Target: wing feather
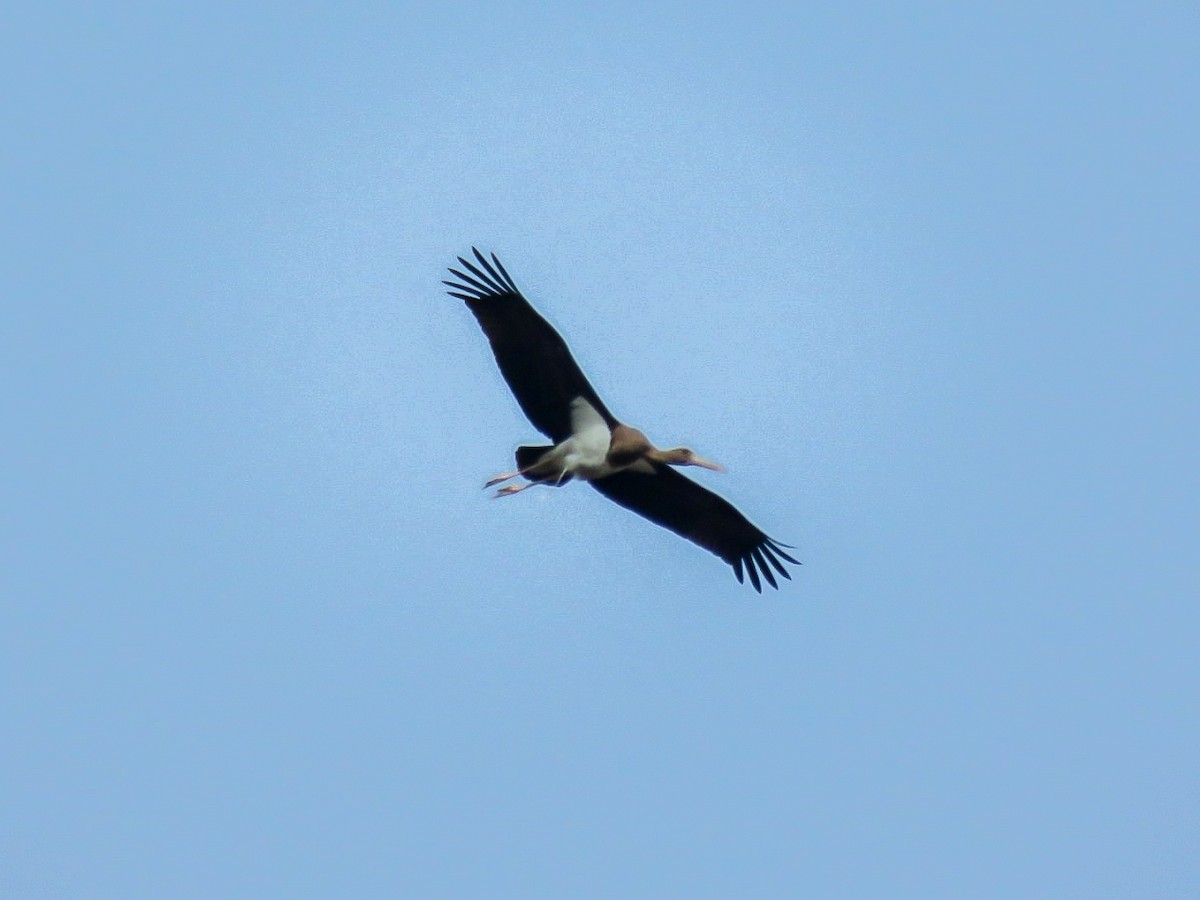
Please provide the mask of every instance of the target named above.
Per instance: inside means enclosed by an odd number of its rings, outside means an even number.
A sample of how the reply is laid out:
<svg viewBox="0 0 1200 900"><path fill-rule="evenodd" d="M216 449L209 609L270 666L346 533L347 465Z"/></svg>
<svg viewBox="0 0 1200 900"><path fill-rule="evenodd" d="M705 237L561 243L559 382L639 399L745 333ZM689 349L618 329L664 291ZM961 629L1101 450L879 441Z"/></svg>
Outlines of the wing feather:
<svg viewBox="0 0 1200 900"><path fill-rule="evenodd" d="M762 554L778 572L784 578L791 580L791 576L786 570L772 550L769 542L765 542L759 548Z"/></svg>
<svg viewBox="0 0 1200 900"><path fill-rule="evenodd" d="M780 551L775 543L726 500L664 464L653 463L653 473L627 469L591 482L593 487L611 500L710 551L732 566L740 582L746 574L757 591L761 592L760 571L771 587L778 587L770 566L785 577L791 578L772 553L796 562Z"/></svg>
<svg viewBox="0 0 1200 900"><path fill-rule="evenodd" d="M446 293L464 301L476 318L489 341L501 373L525 415L536 428L557 443L571 435L570 402L577 397L585 398L612 427L618 423L605 406L576 362L562 337L528 302L494 254L490 263L478 249L472 248L478 265L462 257L457 258L462 269L449 268L458 281L443 281L451 290Z"/></svg>

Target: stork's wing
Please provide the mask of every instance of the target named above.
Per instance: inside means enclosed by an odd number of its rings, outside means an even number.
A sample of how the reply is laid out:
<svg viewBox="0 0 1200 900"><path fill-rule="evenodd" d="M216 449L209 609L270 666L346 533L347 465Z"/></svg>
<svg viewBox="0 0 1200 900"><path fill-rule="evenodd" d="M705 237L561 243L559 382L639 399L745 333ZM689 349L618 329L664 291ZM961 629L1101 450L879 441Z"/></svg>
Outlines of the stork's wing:
<svg viewBox="0 0 1200 900"><path fill-rule="evenodd" d="M642 464L590 482L597 490L618 504L664 527L714 553L732 566L740 583L745 569L756 591L761 592L760 574L773 588L778 586L771 567L785 578L791 579L780 559L799 564L763 532L751 523L732 504L666 465L653 463L653 473L642 471Z"/></svg>
<svg viewBox="0 0 1200 900"><path fill-rule="evenodd" d="M605 407L575 361L562 337L529 304L493 253L490 263L477 249L472 248L479 267L459 256L459 261L466 271L449 269L459 282L443 281L453 289L446 293L465 301L479 322L490 343L501 372L526 416L537 429L557 443L571 435L570 402L577 397L585 398L612 427L618 424Z"/></svg>

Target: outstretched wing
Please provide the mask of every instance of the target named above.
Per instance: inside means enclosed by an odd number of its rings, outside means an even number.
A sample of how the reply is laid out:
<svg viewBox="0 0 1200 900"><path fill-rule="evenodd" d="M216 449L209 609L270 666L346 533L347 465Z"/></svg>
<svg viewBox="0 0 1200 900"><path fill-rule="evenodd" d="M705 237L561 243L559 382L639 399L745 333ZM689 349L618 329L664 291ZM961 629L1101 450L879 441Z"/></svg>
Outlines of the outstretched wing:
<svg viewBox="0 0 1200 900"><path fill-rule="evenodd" d="M618 424L603 404L572 356L564 340L544 318L529 304L493 253L489 262L478 249L472 248L479 267L459 256L458 261L466 271L449 268L459 282L443 281L452 289L447 293L464 301L477 319L489 341L501 372L525 415L537 429L557 443L571 435L570 402L577 397L585 398L612 427Z"/></svg>
<svg viewBox="0 0 1200 900"><path fill-rule="evenodd" d="M755 589L761 593L760 575L773 587L779 587L771 568L787 579L791 578L780 560L800 564L727 501L664 464L653 463L653 473L643 468L642 464L590 482L598 491L620 505L668 529L710 551L732 566L740 583L745 571Z"/></svg>

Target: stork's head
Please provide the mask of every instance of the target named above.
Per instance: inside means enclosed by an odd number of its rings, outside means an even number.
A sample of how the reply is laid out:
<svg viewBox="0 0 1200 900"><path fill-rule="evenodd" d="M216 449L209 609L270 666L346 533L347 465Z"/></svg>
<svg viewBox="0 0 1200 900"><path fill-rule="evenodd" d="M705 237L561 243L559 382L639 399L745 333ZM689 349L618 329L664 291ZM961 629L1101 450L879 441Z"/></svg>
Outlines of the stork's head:
<svg viewBox="0 0 1200 900"><path fill-rule="evenodd" d="M667 450L653 450L648 456L656 461L676 466L697 466L724 473L724 467L712 461L702 458L689 448L680 447Z"/></svg>

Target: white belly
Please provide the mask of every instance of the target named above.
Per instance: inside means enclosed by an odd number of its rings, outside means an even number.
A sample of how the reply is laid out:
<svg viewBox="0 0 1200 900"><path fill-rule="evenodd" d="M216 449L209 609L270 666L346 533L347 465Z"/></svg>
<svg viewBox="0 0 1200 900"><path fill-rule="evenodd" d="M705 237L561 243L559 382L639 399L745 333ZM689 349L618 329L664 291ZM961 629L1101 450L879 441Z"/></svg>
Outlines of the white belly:
<svg viewBox="0 0 1200 900"><path fill-rule="evenodd" d="M606 461L611 439L609 426L596 410L584 398L576 398L571 403L572 436L561 444L563 467L567 472L580 479L589 480L603 477L615 471Z"/></svg>
<svg viewBox="0 0 1200 900"><path fill-rule="evenodd" d="M547 469L556 470L583 480L595 480L619 471L609 463L607 458L611 440L611 432L607 423L587 401L577 397L571 403L572 435L554 447L543 459ZM538 467L542 469L543 463L539 462Z"/></svg>

